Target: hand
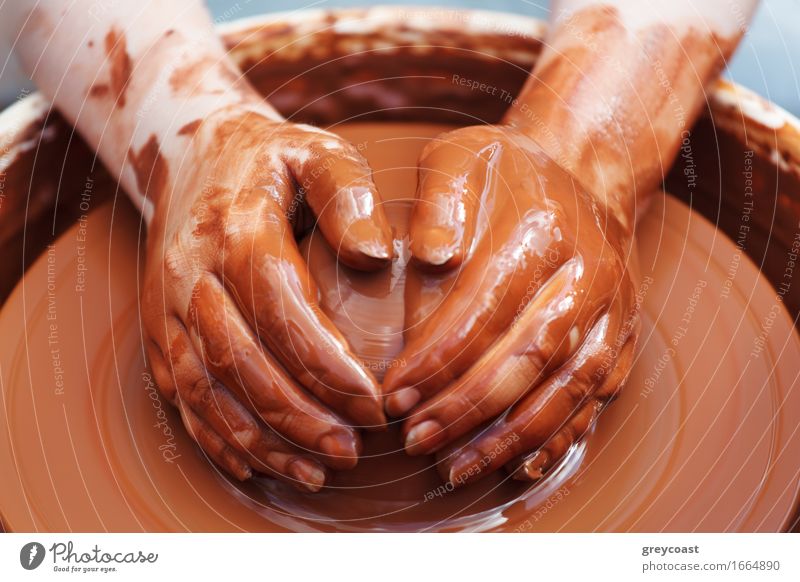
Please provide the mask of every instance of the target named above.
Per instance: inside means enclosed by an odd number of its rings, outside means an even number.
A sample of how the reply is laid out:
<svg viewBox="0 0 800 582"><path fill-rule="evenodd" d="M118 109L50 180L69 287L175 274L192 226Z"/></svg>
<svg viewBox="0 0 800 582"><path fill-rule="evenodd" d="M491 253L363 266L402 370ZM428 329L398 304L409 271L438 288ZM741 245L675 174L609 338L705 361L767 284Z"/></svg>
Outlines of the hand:
<svg viewBox="0 0 800 582"><path fill-rule="evenodd" d="M370 177L369 167L353 145L330 133L312 127L272 120L263 114L233 109L218 113L198 123L184 165L176 171L173 189L160 195L148 237L142 304L148 352L154 375L165 397L178 407L191 434L213 460L236 478L246 479L259 470L315 492L325 483L327 469L347 469L356 465L361 446L357 427L382 428L385 422L378 385L351 352L347 342L317 305L317 288L297 248L292 226L300 228L306 205L316 215L321 232L344 263L358 269L377 269L391 261L391 233ZM150 180L156 182L163 171L156 156Z"/></svg>
<svg viewBox="0 0 800 582"><path fill-rule="evenodd" d="M411 411L404 425L405 449L412 456L440 451L440 470L455 485L462 485L509 463L519 478L539 477L588 427L598 408L617 393L630 370L638 326L631 258L631 235L620 220L545 154L535 142L509 126L475 126L452 131L431 142L421 156L417 200L411 222L411 251L419 269L407 288L406 311L407 344L397 360L406 365L391 367L384 381L387 413L397 417ZM451 288L447 296L429 291L438 271L447 271L445 281Z"/></svg>

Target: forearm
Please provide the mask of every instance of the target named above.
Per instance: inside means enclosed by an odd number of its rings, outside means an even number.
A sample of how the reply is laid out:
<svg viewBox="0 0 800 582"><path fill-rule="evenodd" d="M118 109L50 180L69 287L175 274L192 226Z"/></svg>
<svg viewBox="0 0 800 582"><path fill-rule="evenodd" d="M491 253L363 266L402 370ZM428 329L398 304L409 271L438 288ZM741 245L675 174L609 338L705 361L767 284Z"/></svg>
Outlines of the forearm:
<svg viewBox="0 0 800 582"><path fill-rule="evenodd" d="M633 225L637 206L659 186L706 100L706 87L718 74L734 50L757 4L756 0L723 0L663 2L635 0L562 0L553 7L554 23L541 56L520 96L507 115L507 121L523 129L588 189L601 199L629 226Z"/></svg>
<svg viewBox="0 0 800 582"><path fill-rule="evenodd" d="M98 3L92 0L46 0L33 3L16 0L6 4L3 10L4 28L17 39L15 47L23 64L39 87L96 151L149 221L153 204L167 178L154 164L161 159L163 167L178 167L190 139L192 124L223 108L234 106L257 109L278 119L278 114L259 98L228 59L224 48L215 35L208 13L200 1L162 2L155 1Z"/></svg>

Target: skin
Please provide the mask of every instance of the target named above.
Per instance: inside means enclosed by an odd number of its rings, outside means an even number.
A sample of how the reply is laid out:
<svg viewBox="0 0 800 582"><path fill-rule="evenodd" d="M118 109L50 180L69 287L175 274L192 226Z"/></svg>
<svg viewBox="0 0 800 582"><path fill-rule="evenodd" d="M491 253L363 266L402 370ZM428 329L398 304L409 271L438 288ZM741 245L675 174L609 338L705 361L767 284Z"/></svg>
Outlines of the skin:
<svg viewBox="0 0 800 582"><path fill-rule="evenodd" d="M599 3L568 0L554 5L555 24L530 79L500 126L473 126L447 133L430 143L421 156L417 200L411 220L411 251L417 267L410 271L406 299L406 346L384 379L387 414L406 417L403 428L405 450L412 455L437 453L440 475L459 487L505 466L516 479L540 479L589 428L601 409L623 386L633 363L639 327L636 260L632 245L636 221L676 156L680 143L703 107L706 84L715 78L734 48L756 3L736 2L737 12L726 2L656 4L621 0Z"/></svg>
<svg viewBox="0 0 800 582"><path fill-rule="evenodd" d="M354 467L361 449L360 428L381 429L385 422L379 386L317 304L317 289L294 238L313 220L343 263L361 270L380 269L392 260L391 234L366 163L355 146L326 131L287 122L246 83L219 43L207 12L199 2L106 4L89 1L48 0L36 3L8 2L3 7L3 27L10 33L21 60L39 86L95 150L141 211L148 230L140 303L145 350L161 393L178 408L188 430L209 458L239 480L258 472L277 477L305 491L319 491L332 471Z"/></svg>

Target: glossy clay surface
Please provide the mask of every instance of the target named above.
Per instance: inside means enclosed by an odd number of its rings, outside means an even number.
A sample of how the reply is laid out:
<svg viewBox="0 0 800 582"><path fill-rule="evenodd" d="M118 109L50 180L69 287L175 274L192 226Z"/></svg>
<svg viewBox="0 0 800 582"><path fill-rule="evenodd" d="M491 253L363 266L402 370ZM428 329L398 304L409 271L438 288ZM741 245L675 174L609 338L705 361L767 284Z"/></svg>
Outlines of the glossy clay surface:
<svg viewBox="0 0 800 582"><path fill-rule="evenodd" d="M152 531L173 530L503 530L544 531L779 530L792 515L797 491L800 412L800 394L795 388L800 350L796 334L772 287L759 278L757 269L707 222L668 196L659 200L639 228L641 271L645 278L642 347L624 394L602 415L594 434L544 480L530 488L499 473L459 492L444 492L429 457L409 458L401 450L396 423L388 433L367 435L365 455L356 470L338 475L331 488L318 495L304 495L268 480L233 486L209 463L187 437L177 416L156 392L144 365L137 305L137 246L141 235L137 216L127 203L97 208L85 225L73 228L30 270L0 313L0 378L4 395L0 412L0 466L13 468L0 487L0 510L10 530ZM335 127L352 142L363 143L396 230L397 261L376 279L335 268L321 238L312 236L302 245L311 254L310 269L320 284L326 308L368 366L380 376L386 359L402 347L403 261L407 258L404 228L414 191L416 158L425 140L444 128L435 126L387 124ZM77 289L79 252L86 252L85 289ZM732 260L739 264L734 278L728 280Z"/></svg>

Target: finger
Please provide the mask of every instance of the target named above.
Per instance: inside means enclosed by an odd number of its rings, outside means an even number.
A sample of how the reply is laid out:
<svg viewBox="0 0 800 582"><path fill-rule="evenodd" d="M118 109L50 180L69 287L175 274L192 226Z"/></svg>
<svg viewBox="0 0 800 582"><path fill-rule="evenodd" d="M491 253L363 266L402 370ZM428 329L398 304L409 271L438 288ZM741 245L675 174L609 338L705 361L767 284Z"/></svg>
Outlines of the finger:
<svg viewBox="0 0 800 582"><path fill-rule="evenodd" d="M595 394L595 398L599 400L600 403L604 404L616 397L627 382L633 366L639 326L638 321L638 316L636 320L635 330L627 339L619 352L619 356L612 370L607 375L602 385Z"/></svg>
<svg viewBox="0 0 800 582"><path fill-rule="evenodd" d="M517 456L535 450L559 433L573 415L583 408L593 397L594 390L604 382L607 368L605 361L615 355L610 347L620 326L613 324L611 315L606 314L599 320L576 355L554 375L529 394L507 414L501 417L465 446L455 450L447 449L441 453L440 469L447 479L453 479L452 483L457 486L478 479L501 467Z"/></svg>
<svg viewBox="0 0 800 582"><path fill-rule="evenodd" d="M193 364L194 374L200 373L196 380L188 384L192 388L188 391L184 391L185 397L194 412L202 419L230 446L236 450L252 467L264 473L288 482L302 490L313 492L319 491L325 483L326 474L322 465L314 459L303 456L301 452L268 428L261 425L238 400L207 371L203 369L197 359Z"/></svg>
<svg viewBox="0 0 800 582"><path fill-rule="evenodd" d="M385 423L379 386L373 377L355 357L345 339L319 307L316 286L308 271L281 209L273 200L262 196L259 201L261 216L258 227L251 230L235 228L227 238L220 269L241 310L258 332L258 337L297 381L323 402L359 425L369 428L382 428ZM203 304L208 305L214 302L210 296ZM245 222L254 222L249 216Z"/></svg>
<svg viewBox="0 0 800 582"><path fill-rule="evenodd" d="M423 266L434 269L451 269L460 265L468 253L473 241L480 204L484 197L484 190L489 182L488 177L496 147L492 145L484 146L477 151L459 142L447 140L449 136L445 135L427 145L420 158L417 196L410 223L410 245L412 256Z"/></svg>
<svg viewBox="0 0 800 582"><path fill-rule="evenodd" d="M603 362L603 367L607 368L613 366L612 372L605 374L605 379L592 398L557 434L538 450L528 454L524 454L507 464L506 468L516 479L524 481L535 481L541 478L566 455L572 445L579 441L588 430L607 402L614 398L626 383L631 371L640 322L635 318L633 324L622 330L622 334L630 331L628 338L621 336L617 344L624 342L618 358L615 362L610 358ZM602 369L597 371L603 373Z"/></svg>
<svg viewBox="0 0 800 582"><path fill-rule="evenodd" d="M370 167L354 145L328 132L309 126L300 126L300 143L296 152L285 152L285 159L304 195L307 203L316 216L321 232L345 265L362 270L372 270L389 265L393 255L393 241L392 232L384 212L381 199L372 180Z"/></svg>
<svg viewBox="0 0 800 582"><path fill-rule="evenodd" d="M166 385L176 386L176 379L180 379L181 389L175 388L183 402L189 406L196 415L243 458L252 467L307 491L316 492L323 486L327 476L323 466L316 460L308 457L254 418L250 412L204 367L194 351L182 326L175 320L170 320L167 324L171 336L170 349L173 365L171 370L156 347L154 374L159 386Z"/></svg>
<svg viewBox="0 0 800 582"><path fill-rule="evenodd" d="M576 280L581 268L580 262L574 259L562 267L538 294L504 336L463 376L452 385L415 410L404 424L405 449L411 455L428 454L505 411L521 399L549 372L556 369L574 353L593 324L593 318L607 306L605 294L587 293Z"/></svg>
<svg viewBox="0 0 800 582"><path fill-rule="evenodd" d="M199 280L194 292L189 317L192 343L185 349L196 349L206 367L240 397L241 402L250 407L272 429L300 448L318 453L329 467L340 469L355 467L360 449L360 440L356 432L327 410L295 384L261 347L220 283L212 275Z"/></svg>
<svg viewBox="0 0 800 582"><path fill-rule="evenodd" d="M315 459L300 455L297 450L272 431L265 427L261 427L260 437L257 442L253 443L247 451L253 459L251 462L256 469L290 484L301 491L316 493L322 489L328 478L328 473L323 465Z"/></svg>
<svg viewBox="0 0 800 582"><path fill-rule="evenodd" d="M239 480L244 481L252 477L252 469L244 459L218 435L186 405L179 400L179 411L190 436L213 461Z"/></svg>
<svg viewBox="0 0 800 582"><path fill-rule="evenodd" d="M556 212L532 212L513 224L499 225L493 232L501 242L498 249L489 237L484 238L476 248L468 264L459 273L452 291L428 319L421 333L411 338L399 356L407 365L390 367L384 380L387 412L394 416L404 415L415 402L428 399L471 367L538 293L541 287L568 259L563 242L559 240ZM541 245L530 245L530 237L535 234ZM405 398L391 396L402 390Z"/></svg>
<svg viewBox="0 0 800 582"><path fill-rule="evenodd" d="M615 397L625 384L632 368L635 345L635 334L625 342L612 371L605 378L601 387L596 390L593 397L557 434L538 450L523 455L505 466L515 479L533 481L538 480L564 457L574 443L582 438L607 402Z"/></svg>
<svg viewBox="0 0 800 582"><path fill-rule="evenodd" d="M156 384L165 398L174 406L177 406L177 390L171 373L160 348L154 342L149 341L146 348L148 363L151 369Z"/></svg>
<svg viewBox="0 0 800 582"><path fill-rule="evenodd" d="M564 457L571 447L585 435L596 417L599 403L596 399L591 399L544 445L532 453L517 458L506 465L507 469L516 480L533 481L540 479L556 464Z"/></svg>
<svg viewBox="0 0 800 582"><path fill-rule="evenodd" d="M205 411L205 416L190 405L187 409L193 414L187 420L193 423L195 432L200 431L197 441L217 462L237 478L246 478L241 470L242 463L255 470L285 482L304 492L317 492L324 486L327 476L324 467L314 459L302 456L284 440L265 427L261 426L223 389L213 392L217 407ZM231 409L241 409L232 415ZM248 426L243 428L243 418ZM184 414L184 423L188 417ZM221 441L227 448L222 447Z"/></svg>
<svg viewBox="0 0 800 582"><path fill-rule="evenodd" d="M155 382L166 399L178 408L185 426L192 439L211 457L213 461L231 475L240 480L249 479L252 474L251 468L245 459L238 455L225 453L226 448L218 435L213 434L213 430L185 405L181 403L176 385L174 381L175 376L158 345L153 341L149 341L146 348L148 359L148 363L152 371ZM159 335L164 341L166 338L166 330L159 330Z"/></svg>
<svg viewBox="0 0 800 582"><path fill-rule="evenodd" d="M406 345L423 337L425 323L452 291L458 272L457 270L433 273L422 270L413 264L408 264L406 271L406 277L404 289L404 326L403 335ZM401 416L419 402L421 398L420 391L412 387L402 387L387 395L385 402L385 408L387 413L392 416ZM403 360L395 360L395 365Z"/></svg>

